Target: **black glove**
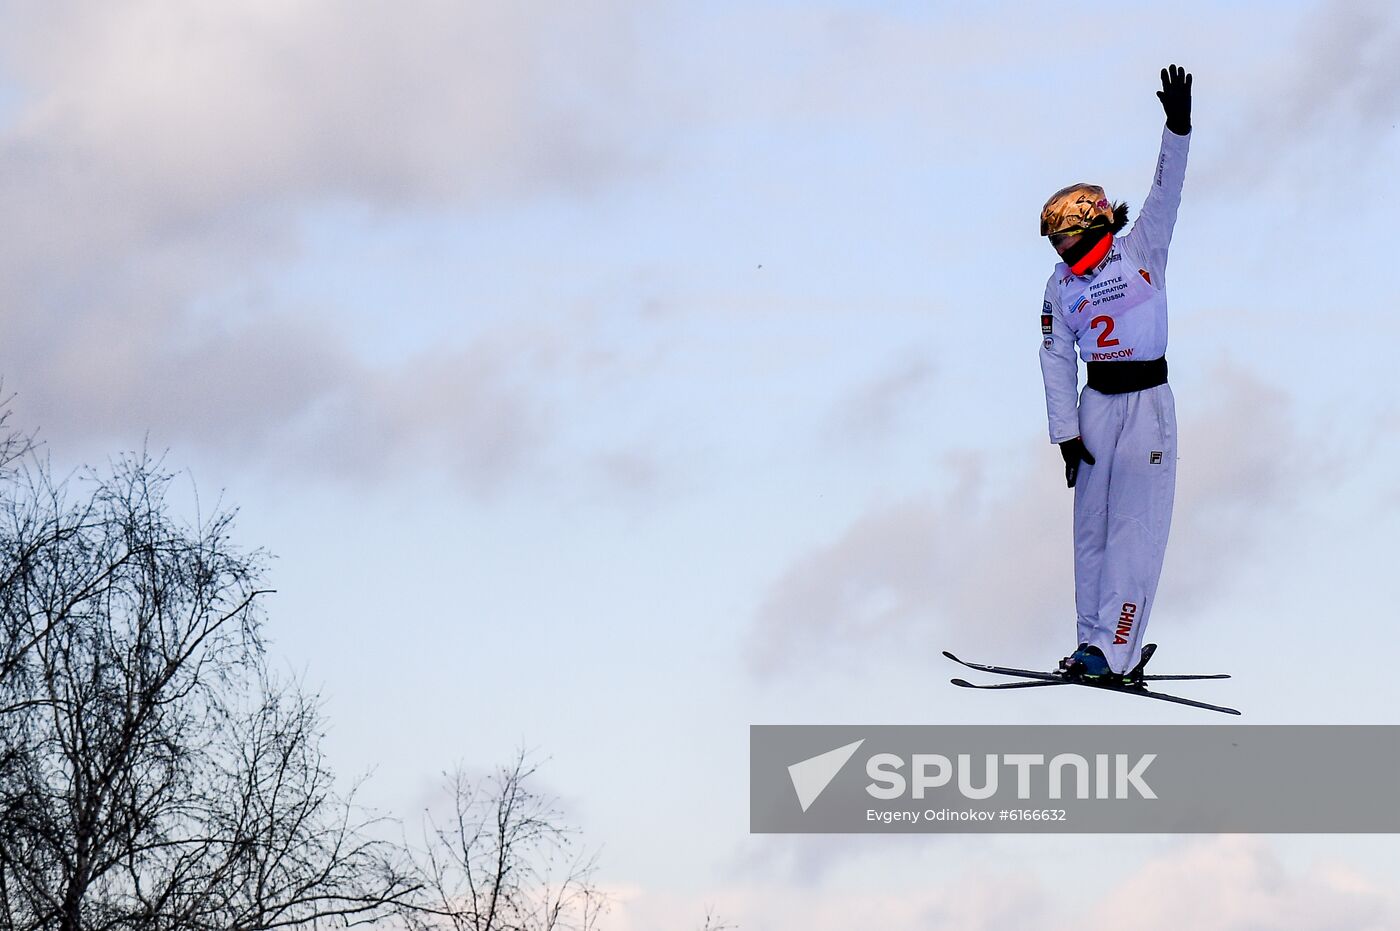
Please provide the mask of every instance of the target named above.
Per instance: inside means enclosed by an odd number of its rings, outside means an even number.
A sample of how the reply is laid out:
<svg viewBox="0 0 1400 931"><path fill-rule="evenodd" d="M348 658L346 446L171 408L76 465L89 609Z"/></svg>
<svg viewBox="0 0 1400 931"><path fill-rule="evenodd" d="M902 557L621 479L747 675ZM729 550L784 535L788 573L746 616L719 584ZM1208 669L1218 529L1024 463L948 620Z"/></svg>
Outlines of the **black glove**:
<svg viewBox="0 0 1400 931"><path fill-rule="evenodd" d="M1084 445L1081 437L1076 437L1058 444L1065 462L1065 473L1068 487L1073 488L1076 483L1079 466L1081 461L1093 465L1096 461Z"/></svg>
<svg viewBox="0 0 1400 931"><path fill-rule="evenodd" d="M1174 64L1168 69L1162 69L1161 76L1163 90L1156 93L1165 111L1167 128L1177 135L1185 135L1191 132L1191 94L1192 76L1183 69Z"/></svg>

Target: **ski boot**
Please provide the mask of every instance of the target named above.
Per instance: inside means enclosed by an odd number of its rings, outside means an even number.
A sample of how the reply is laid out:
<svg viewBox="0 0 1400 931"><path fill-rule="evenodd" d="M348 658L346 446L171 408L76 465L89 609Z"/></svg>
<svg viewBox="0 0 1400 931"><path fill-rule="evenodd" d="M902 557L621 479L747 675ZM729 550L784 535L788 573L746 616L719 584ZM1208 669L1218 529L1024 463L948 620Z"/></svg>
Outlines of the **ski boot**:
<svg viewBox="0 0 1400 931"><path fill-rule="evenodd" d="M1142 648L1139 661L1131 670L1123 675L1121 680L1123 685L1141 688L1145 686L1144 672L1145 667L1157 648L1156 643L1149 643Z"/></svg>
<svg viewBox="0 0 1400 931"><path fill-rule="evenodd" d="M1075 652L1060 659L1057 666L1057 672L1061 674L1067 673L1074 660L1075 653L1084 651L1088 645L1087 643L1079 643Z"/></svg>
<svg viewBox="0 0 1400 931"><path fill-rule="evenodd" d="M1118 678L1113 672L1101 650L1095 646L1084 644L1063 662L1062 674L1069 678L1084 681L1107 681Z"/></svg>

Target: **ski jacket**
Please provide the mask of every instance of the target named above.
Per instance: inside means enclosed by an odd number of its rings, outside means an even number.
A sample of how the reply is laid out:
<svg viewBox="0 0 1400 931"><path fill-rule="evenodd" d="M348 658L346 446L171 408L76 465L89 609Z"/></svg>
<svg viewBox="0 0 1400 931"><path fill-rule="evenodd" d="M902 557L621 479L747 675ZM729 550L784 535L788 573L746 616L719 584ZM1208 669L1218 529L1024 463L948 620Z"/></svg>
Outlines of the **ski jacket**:
<svg viewBox="0 0 1400 931"><path fill-rule="evenodd" d="M1045 390L1051 443L1058 443L1080 435L1078 420L1078 369L1075 346L1086 364L1154 360L1164 356L1167 344L1166 266L1169 246L1179 206L1191 135L1180 136L1164 128L1153 184L1129 233L1115 239L1109 252L1099 264L1082 276L1073 274L1064 262L1058 263L1047 284L1041 314L1042 342L1040 360Z"/></svg>

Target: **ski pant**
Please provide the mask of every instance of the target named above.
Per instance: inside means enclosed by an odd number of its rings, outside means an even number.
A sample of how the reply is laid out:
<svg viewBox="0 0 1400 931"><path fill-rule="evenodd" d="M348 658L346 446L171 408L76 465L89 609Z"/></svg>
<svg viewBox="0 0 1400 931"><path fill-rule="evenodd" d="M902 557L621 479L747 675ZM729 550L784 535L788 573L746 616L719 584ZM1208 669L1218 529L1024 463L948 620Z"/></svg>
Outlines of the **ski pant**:
<svg viewBox="0 0 1400 931"><path fill-rule="evenodd" d="M1075 488L1074 511L1075 586L1078 642L1100 647L1114 672L1124 673L1137 664L1161 572L1174 501L1177 443L1174 398L1168 383L1144 390L1120 394L1104 394L1085 386L1079 398L1079 426L1084 444L1096 464L1081 463Z"/></svg>

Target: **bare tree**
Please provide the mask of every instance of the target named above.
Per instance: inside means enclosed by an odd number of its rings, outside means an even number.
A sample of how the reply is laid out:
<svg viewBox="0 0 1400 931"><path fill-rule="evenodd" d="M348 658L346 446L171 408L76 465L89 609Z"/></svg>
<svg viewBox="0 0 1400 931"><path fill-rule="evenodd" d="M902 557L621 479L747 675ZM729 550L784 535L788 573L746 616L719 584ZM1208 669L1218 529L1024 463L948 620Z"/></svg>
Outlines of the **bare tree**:
<svg viewBox="0 0 1400 931"><path fill-rule="evenodd" d="M0 849L0 927L86 931L308 928L375 920L411 890L392 847L366 839L371 822L336 792L320 749L320 722L315 702L292 685L275 682L265 671L258 608L265 555L234 546L231 510L189 523L176 520L167 499L173 477L144 454L119 458L104 475L93 471L56 483L41 460L0 476Z"/></svg>
<svg viewBox="0 0 1400 931"><path fill-rule="evenodd" d="M736 931L738 926L727 923L715 913L713 907L709 907L706 911L703 924L700 931Z"/></svg>
<svg viewBox="0 0 1400 931"><path fill-rule="evenodd" d="M537 767L522 750L510 765L499 767L488 779L473 782L460 768L446 777L445 787L451 795L451 815L442 821L426 818L423 847L417 858L419 882L429 895L400 911L405 924L417 931L593 931L606 907L606 898L594 883L595 858L575 851L576 833L565 826L553 800L536 793L529 785Z"/></svg>

